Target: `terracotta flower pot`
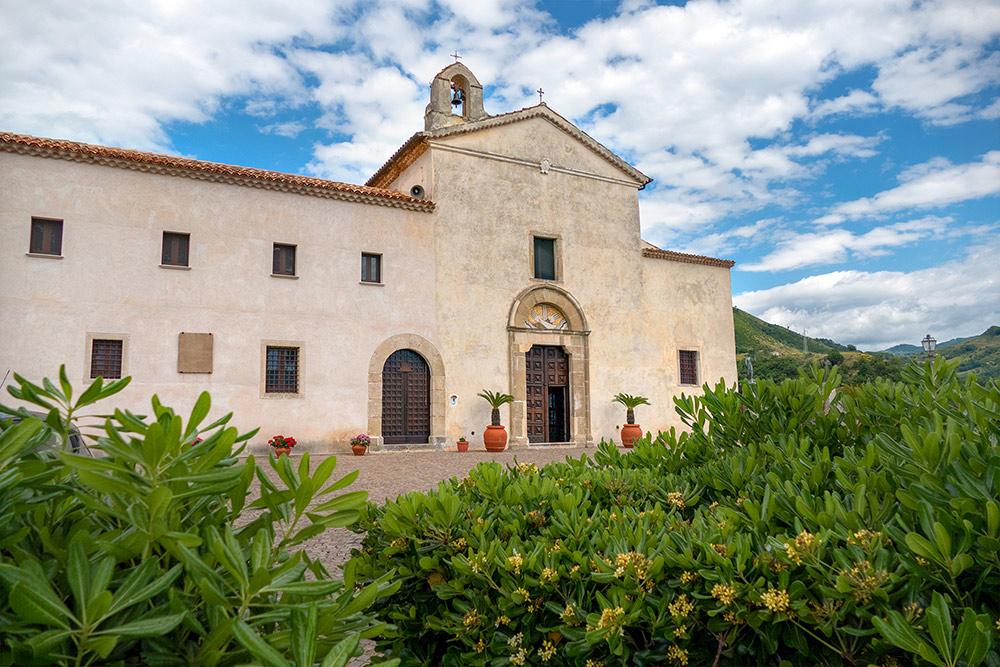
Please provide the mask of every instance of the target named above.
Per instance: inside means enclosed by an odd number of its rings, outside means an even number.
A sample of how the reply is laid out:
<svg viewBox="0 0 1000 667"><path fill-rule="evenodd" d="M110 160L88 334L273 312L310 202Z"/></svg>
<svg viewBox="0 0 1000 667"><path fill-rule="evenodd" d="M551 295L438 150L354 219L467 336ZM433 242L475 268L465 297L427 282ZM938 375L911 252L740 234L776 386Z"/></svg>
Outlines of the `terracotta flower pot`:
<svg viewBox="0 0 1000 667"><path fill-rule="evenodd" d="M367 450L367 446L359 444L355 445L352 445L352 450L355 456L364 456Z"/></svg>
<svg viewBox="0 0 1000 667"><path fill-rule="evenodd" d="M291 447L274 447L273 449L277 458L282 456L289 455L291 451Z"/></svg>
<svg viewBox="0 0 1000 667"><path fill-rule="evenodd" d="M457 441L456 444L458 452L467 452L469 447L469 441Z"/></svg>
<svg viewBox="0 0 1000 667"><path fill-rule="evenodd" d="M498 426L488 425L484 434L484 444L487 451L492 452L501 452L506 449L507 439L507 434L503 425Z"/></svg>
<svg viewBox="0 0 1000 667"><path fill-rule="evenodd" d="M624 448L632 448L635 441L643 435L643 431L640 425L636 424L625 424L621 429L621 440Z"/></svg>

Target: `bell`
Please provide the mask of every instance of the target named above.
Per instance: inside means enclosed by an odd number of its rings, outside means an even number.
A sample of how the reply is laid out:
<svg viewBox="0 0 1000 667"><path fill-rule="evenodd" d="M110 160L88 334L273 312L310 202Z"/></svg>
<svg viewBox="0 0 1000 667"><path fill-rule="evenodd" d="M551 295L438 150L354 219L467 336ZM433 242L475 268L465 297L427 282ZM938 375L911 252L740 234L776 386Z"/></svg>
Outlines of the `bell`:
<svg viewBox="0 0 1000 667"><path fill-rule="evenodd" d="M453 93L451 102L452 106L461 106L463 102L463 94L461 89L457 87L453 86L452 89L452 93Z"/></svg>

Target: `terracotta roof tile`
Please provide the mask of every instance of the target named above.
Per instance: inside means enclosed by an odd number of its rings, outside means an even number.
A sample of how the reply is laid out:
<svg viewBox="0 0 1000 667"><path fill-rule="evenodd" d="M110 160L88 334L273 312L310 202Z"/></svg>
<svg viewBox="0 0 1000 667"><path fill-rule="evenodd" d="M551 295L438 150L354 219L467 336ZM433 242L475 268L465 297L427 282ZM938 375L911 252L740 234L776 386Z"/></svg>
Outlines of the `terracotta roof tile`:
<svg viewBox="0 0 1000 667"><path fill-rule="evenodd" d="M428 146L426 133L418 132L409 138L366 182L366 186L384 188L389 186L393 181L421 155L425 152Z"/></svg>
<svg viewBox="0 0 1000 667"><path fill-rule="evenodd" d="M351 184L280 172L217 163L126 149L108 147L77 142L36 137L0 131L0 151L51 158L90 163L135 170L293 193L427 212L434 211L434 202L412 197L406 194L381 188Z"/></svg>
<svg viewBox="0 0 1000 667"><path fill-rule="evenodd" d="M644 247L642 250L642 256L652 258L688 263L697 264L727 268L732 268L736 261L714 258L710 257L667 250L663 250L658 248Z"/></svg>

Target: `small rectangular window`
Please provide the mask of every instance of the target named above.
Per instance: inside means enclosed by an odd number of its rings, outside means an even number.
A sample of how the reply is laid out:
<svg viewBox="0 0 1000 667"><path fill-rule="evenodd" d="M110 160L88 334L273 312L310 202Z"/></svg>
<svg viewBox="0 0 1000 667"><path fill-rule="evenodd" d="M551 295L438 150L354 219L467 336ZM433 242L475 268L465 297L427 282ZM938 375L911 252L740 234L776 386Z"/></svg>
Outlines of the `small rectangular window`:
<svg viewBox="0 0 1000 667"><path fill-rule="evenodd" d="M698 351L682 350L679 353L680 377L680 384L691 385L699 385L698 360Z"/></svg>
<svg viewBox="0 0 1000 667"><path fill-rule="evenodd" d="M295 259L296 251L296 245L274 243L272 274L276 275L285 275L292 276L296 275Z"/></svg>
<svg viewBox="0 0 1000 667"><path fill-rule="evenodd" d="M36 254L57 255L62 255L62 241L63 221L54 219L31 218L30 253Z"/></svg>
<svg viewBox="0 0 1000 667"><path fill-rule="evenodd" d="M163 232L162 250L161 257L161 264L171 266L188 266L189 260L189 246L190 234L185 233L167 232Z"/></svg>
<svg viewBox="0 0 1000 667"><path fill-rule="evenodd" d="M534 277L537 279L552 280L556 280L555 257L555 239L540 237L534 237Z"/></svg>
<svg viewBox="0 0 1000 667"><path fill-rule="evenodd" d="M362 282L381 283L381 265L382 257L380 254L366 253L362 253Z"/></svg>
<svg viewBox="0 0 1000 667"><path fill-rule="evenodd" d="M113 378L121 378L122 372L123 340L119 339L92 339L91 353L90 378L102 377L106 379Z"/></svg>
<svg viewBox="0 0 1000 667"><path fill-rule="evenodd" d="M298 393L299 355L299 347L285 347L267 346L266 351L265 382L265 393Z"/></svg>

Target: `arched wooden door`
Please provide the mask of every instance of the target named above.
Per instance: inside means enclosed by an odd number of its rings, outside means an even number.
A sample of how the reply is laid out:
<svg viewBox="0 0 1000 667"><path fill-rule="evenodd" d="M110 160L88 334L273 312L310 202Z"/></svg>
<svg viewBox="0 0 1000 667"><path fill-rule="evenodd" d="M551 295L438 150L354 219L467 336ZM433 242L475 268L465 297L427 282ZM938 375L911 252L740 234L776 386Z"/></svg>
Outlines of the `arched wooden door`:
<svg viewBox="0 0 1000 667"><path fill-rule="evenodd" d="M385 444L415 444L428 442L430 434L430 373L428 365L424 358L412 350L406 349L394 352L385 362L382 373L382 436Z"/></svg>

